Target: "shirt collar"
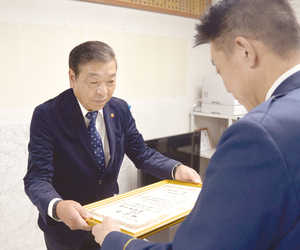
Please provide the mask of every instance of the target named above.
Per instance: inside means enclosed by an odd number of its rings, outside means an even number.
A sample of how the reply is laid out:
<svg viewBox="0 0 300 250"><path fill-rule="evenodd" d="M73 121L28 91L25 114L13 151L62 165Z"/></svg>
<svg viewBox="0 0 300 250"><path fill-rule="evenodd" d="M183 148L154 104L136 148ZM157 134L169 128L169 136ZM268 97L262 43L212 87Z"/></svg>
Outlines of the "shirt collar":
<svg viewBox="0 0 300 250"><path fill-rule="evenodd" d="M83 117L87 116L86 115L89 111L83 107L83 105L79 102L78 98L77 100L78 102L81 110L82 112ZM103 116L103 109L97 111Z"/></svg>
<svg viewBox="0 0 300 250"><path fill-rule="evenodd" d="M276 80L268 91L266 95L265 100L268 100L272 95L278 86L285 80L292 75L298 71L300 71L300 64L299 64L295 66L294 67L287 71L283 74Z"/></svg>

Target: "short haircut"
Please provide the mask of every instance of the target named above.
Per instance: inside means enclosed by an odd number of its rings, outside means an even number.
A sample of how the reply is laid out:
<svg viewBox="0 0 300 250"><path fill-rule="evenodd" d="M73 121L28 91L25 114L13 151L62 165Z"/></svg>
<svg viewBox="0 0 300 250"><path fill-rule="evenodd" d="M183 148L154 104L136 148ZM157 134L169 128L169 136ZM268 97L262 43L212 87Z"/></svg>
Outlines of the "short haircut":
<svg viewBox="0 0 300 250"><path fill-rule="evenodd" d="M98 41L89 41L81 44L77 46L70 52L69 57L69 68L75 73L75 77L77 77L80 72L79 68L83 65L88 63L92 61L98 61L107 62L113 60L115 60L116 63L115 54L113 50L110 46L105 43Z"/></svg>
<svg viewBox="0 0 300 250"><path fill-rule="evenodd" d="M197 45L213 42L216 49L224 51L225 54L231 54L233 50L234 40L238 35L249 39L253 39L261 42L274 53L284 58L288 57L294 52L300 50L300 30L296 15L294 11L290 5L288 0L221 0L211 7L207 13L200 17L200 23L196 27L197 32L195 44Z"/></svg>

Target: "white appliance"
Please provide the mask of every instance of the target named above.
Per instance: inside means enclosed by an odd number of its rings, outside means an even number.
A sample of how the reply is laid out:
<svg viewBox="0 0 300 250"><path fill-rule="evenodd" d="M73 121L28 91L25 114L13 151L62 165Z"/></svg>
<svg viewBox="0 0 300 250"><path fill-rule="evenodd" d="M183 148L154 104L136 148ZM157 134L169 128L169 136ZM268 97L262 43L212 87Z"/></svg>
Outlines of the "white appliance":
<svg viewBox="0 0 300 250"><path fill-rule="evenodd" d="M202 112L205 113L215 114L228 115L237 115L246 114L247 112L244 106L243 106L234 98L232 94L227 92L222 79L218 74L213 76L208 76L204 77L203 81L202 90Z"/></svg>

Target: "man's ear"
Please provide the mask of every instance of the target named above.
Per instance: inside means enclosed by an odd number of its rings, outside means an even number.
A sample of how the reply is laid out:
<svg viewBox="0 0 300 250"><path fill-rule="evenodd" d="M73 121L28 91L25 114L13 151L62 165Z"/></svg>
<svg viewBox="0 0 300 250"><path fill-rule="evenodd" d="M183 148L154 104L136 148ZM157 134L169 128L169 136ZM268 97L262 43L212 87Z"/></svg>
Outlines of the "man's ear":
<svg viewBox="0 0 300 250"><path fill-rule="evenodd" d="M75 74L73 70L71 69L69 69L69 77L70 87L73 88L74 88L75 84Z"/></svg>
<svg viewBox="0 0 300 250"><path fill-rule="evenodd" d="M255 67L256 63L257 63L258 55L257 49L251 41L243 37L239 36L235 38L235 47L237 50L239 54L245 61L249 63L249 65L251 68Z"/></svg>

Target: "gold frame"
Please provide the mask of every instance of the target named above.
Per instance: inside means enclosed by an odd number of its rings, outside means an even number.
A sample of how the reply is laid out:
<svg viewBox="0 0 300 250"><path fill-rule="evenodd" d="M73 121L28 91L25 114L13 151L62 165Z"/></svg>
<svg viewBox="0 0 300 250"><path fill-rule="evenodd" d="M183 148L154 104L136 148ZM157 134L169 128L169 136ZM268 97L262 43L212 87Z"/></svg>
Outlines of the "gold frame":
<svg viewBox="0 0 300 250"><path fill-rule="evenodd" d="M181 16L193 18L198 19L200 15L206 11L208 7L212 5L212 0L79 0L81 1L98 3L112 5L132 8L163 13Z"/></svg>
<svg viewBox="0 0 300 250"><path fill-rule="evenodd" d="M192 183L173 180L164 180L132 191L96 202L89 204L84 206L85 209L91 213L95 209L104 205L115 203L126 199L138 194L141 195L152 189L163 186L167 184L174 184L182 186L186 186L199 187L201 192L202 184L196 184ZM134 237L142 239L163 230L184 220L186 216L190 213L191 209L187 209L187 210L168 219L166 219L161 222L156 223L136 232L132 232L121 229L122 232ZM102 223L101 221L94 219L86 219L87 223L92 226L97 224Z"/></svg>

